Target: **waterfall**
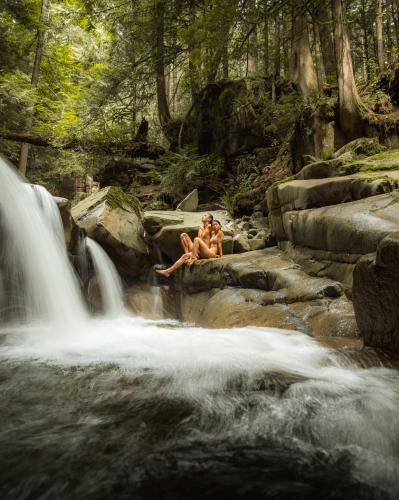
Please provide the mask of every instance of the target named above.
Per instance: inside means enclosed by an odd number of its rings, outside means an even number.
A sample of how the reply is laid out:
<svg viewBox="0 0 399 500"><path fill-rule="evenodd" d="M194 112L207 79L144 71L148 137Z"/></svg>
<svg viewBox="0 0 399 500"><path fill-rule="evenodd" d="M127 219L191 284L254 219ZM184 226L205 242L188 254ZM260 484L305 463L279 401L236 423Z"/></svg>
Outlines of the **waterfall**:
<svg viewBox="0 0 399 500"><path fill-rule="evenodd" d="M53 197L42 185L25 184L26 187L33 192L33 194L36 198L43 212L45 217L52 228L55 235L59 238L60 242L64 242L64 232L63 225L59 209ZM67 250L64 245L62 245L63 249Z"/></svg>
<svg viewBox="0 0 399 500"><path fill-rule="evenodd" d="M121 314L124 308L122 283L114 264L100 245L92 239L87 237L86 240L86 245L91 255L95 271L99 282L103 304L105 314L109 317L115 317Z"/></svg>
<svg viewBox="0 0 399 500"><path fill-rule="evenodd" d="M0 258L0 267L3 267L3 282L7 280L8 288L7 293L18 310L18 320L43 320L55 323L61 327L75 325L87 317L75 276L66 254L64 239L60 240L60 220L55 211L54 202L50 201L51 197L43 188L29 188L11 165L0 157L0 228L2 236Z"/></svg>

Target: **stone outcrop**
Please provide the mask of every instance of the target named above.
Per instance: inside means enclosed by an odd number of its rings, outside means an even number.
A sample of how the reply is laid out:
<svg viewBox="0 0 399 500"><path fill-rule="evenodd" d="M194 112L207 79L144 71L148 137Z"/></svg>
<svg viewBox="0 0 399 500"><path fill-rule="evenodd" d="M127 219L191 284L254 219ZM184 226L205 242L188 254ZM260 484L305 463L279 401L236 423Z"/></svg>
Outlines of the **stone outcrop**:
<svg viewBox="0 0 399 500"><path fill-rule="evenodd" d="M287 240L294 244L315 249L341 254L363 255L375 251L379 242L390 233L399 230L399 194L394 192L388 194L378 195L353 202L313 209L290 211L286 211L280 216L271 215L270 220L272 230L278 240Z"/></svg>
<svg viewBox="0 0 399 500"><path fill-rule="evenodd" d="M184 267L176 273L174 280L175 292L179 300L179 316L181 320L208 327L223 328L238 326L267 326L299 330L317 337L357 337L357 332L352 305L345 295L343 285L331 279L308 276L300 266L275 247L257 251L199 262L190 268Z"/></svg>
<svg viewBox="0 0 399 500"><path fill-rule="evenodd" d="M125 278L132 279L143 277L147 272L150 265L149 251L144 238L144 231L138 204L134 198L125 194L120 188L107 187L83 200L72 209L72 216L80 228L84 229L87 235L100 243L114 262L118 270Z"/></svg>
<svg viewBox="0 0 399 500"><path fill-rule="evenodd" d="M181 211L185 211L192 212L196 211L198 207L199 201L198 189L195 189L189 193L178 205L176 209L176 210Z"/></svg>
<svg viewBox="0 0 399 500"><path fill-rule="evenodd" d="M399 350L399 232L386 236L379 244L376 253L362 257L355 266L353 289L353 300L358 326L366 345L386 349Z"/></svg>
<svg viewBox="0 0 399 500"><path fill-rule="evenodd" d="M314 162L304 167L294 180L274 185L267 193L270 226L280 248L309 274L315 277L329 277L337 280L347 287L346 295L353 298L353 304L359 329L366 345L388 349L399 350L399 309L397 305L399 297L399 195L397 190L399 183L399 150L391 150L377 153L382 149L375 141L367 139L354 141L335 153L331 160Z"/></svg>

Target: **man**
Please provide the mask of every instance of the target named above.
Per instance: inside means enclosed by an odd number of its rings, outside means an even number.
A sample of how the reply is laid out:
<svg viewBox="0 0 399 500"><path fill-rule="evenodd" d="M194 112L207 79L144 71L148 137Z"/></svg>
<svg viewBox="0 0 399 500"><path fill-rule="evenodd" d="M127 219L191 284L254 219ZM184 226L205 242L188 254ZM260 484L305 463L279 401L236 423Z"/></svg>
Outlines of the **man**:
<svg viewBox="0 0 399 500"><path fill-rule="evenodd" d="M213 216L208 212L202 216L202 226L198 228L198 233L197 237L203 241L207 247L210 247L211 232L213 220ZM183 251L183 254L187 254L193 251L193 242L190 237L187 233L183 233L180 235L180 239Z"/></svg>

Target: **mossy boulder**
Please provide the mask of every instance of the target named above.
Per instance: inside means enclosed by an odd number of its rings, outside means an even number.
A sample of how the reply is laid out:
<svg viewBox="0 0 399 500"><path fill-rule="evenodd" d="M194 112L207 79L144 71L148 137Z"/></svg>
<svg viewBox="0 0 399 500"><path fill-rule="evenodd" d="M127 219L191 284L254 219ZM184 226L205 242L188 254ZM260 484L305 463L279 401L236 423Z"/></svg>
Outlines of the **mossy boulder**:
<svg viewBox="0 0 399 500"><path fill-rule="evenodd" d="M369 138L363 137L354 140L348 143L338 150L332 155L332 158L335 159L339 158L345 155L347 159L356 159L375 155L385 150L386 148L380 144L376 138Z"/></svg>
<svg viewBox="0 0 399 500"><path fill-rule="evenodd" d="M93 194L72 208L72 215L79 227L85 230L87 235L101 244L114 262L121 275L128 279L144 277L150 265L149 251L144 238L144 231L142 223L139 202L134 196L126 194L119 187L107 187Z"/></svg>
<svg viewBox="0 0 399 500"><path fill-rule="evenodd" d="M275 89L277 104L272 102L272 79L256 77L239 80L226 80L206 85L199 93L184 123L182 136L183 144L193 144L198 150L200 154L209 154L213 153L227 157L231 157L244 152L249 152L259 147L272 147L286 135L287 124L292 123L294 118L292 103L284 106L282 102L284 97L295 93L291 85L282 79L275 80ZM277 113L276 107L280 106Z"/></svg>

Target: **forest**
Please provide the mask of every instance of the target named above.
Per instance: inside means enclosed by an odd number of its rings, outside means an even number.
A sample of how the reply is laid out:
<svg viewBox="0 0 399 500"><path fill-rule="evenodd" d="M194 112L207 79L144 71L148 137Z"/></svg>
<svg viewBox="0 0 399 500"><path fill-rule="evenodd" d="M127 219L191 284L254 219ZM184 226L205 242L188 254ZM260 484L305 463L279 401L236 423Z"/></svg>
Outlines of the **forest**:
<svg viewBox="0 0 399 500"><path fill-rule="evenodd" d="M399 73L397 66L399 43L399 3L395 0L327 0L139 0L119 1L85 0L3 0L0 4L0 149L33 182L40 182L56 193L74 198L76 180L91 175L103 185L115 183L135 194L146 204L154 208L173 208L183 196L196 187L204 192L205 201L217 202L238 213L247 211L242 196L256 185L267 186L301 169L303 153L326 159L339 146L359 136L390 137L396 126L396 106L399 102ZM313 145L303 144L303 129L317 131ZM332 139L329 125L333 122L336 130Z"/></svg>

